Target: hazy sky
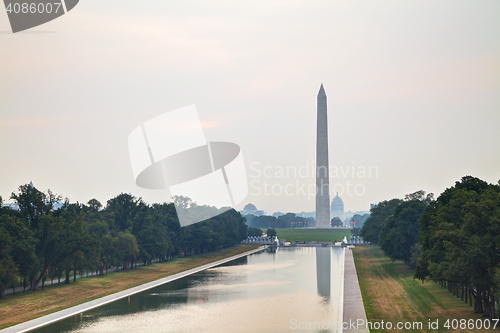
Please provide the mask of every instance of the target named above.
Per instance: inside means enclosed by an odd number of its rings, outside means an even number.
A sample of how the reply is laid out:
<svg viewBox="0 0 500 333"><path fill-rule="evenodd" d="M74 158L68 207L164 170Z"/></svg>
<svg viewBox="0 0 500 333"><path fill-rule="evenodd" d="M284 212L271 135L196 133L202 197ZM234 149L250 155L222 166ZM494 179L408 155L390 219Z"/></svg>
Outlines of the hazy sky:
<svg viewBox="0 0 500 333"><path fill-rule="evenodd" d="M308 187L315 185L314 172L316 133L316 98L320 83L324 84L328 100L330 165L337 171L330 180L344 200L346 210L369 210L369 204L404 195L422 189L437 195L465 175L472 175L495 184L500 178L500 1L248 1L82 0L71 12L51 22L17 34L11 34L6 12L0 9L0 194L5 200L18 185L32 181L39 190L50 189L74 201L86 202L94 197L103 202L122 192L129 192L151 203L170 199L167 191L142 189L135 185L128 154L127 139L130 132L142 123L165 112L192 104L196 105L208 140L233 142L240 145L247 169L250 195L237 209L250 202L269 213L277 211L313 211L315 206L314 195L308 195ZM292 170L303 171L295 177Z"/></svg>

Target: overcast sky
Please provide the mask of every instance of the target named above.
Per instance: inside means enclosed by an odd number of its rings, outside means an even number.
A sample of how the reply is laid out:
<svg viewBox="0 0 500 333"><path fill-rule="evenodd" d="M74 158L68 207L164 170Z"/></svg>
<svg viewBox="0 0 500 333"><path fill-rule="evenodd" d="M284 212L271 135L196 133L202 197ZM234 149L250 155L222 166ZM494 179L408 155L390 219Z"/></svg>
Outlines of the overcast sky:
<svg viewBox="0 0 500 333"><path fill-rule="evenodd" d="M50 189L74 201L86 202L94 197L103 202L124 191L142 197L149 203L170 200L168 191L140 189L135 183L128 154L127 139L133 129L153 117L195 103L208 141L232 141L240 146L247 170L250 194L238 209L250 202L269 213L311 211L315 209L314 195L308 195L308 187L315 185L314 172L316 133L316 99L320 84L324 84L328 102L330 164L337 172L330 180L344 200L346 210L368 210L370 204L421 190L438 194L466 174L494 183L500 179L500 1L490 1L248 1L82 0L71 12L51 22L20 33L11 34L6 11L0 10L0 194L6 200L19 185L32 181L40 191ZM302 174L295 176L292 171L302 168Z"/></svg>

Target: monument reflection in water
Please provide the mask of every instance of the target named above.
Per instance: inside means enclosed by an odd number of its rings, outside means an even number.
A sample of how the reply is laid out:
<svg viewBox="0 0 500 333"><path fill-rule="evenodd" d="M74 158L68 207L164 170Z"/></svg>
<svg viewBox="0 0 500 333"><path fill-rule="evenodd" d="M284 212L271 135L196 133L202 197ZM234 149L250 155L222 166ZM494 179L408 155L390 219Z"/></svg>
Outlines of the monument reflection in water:
<svg viewBox="0 0 500 333"><path fill-rule="evenodd" d="M330 291L331 284L331 248L325 247L316 247L316 264L317 284L318 294L324 298L326 302L330 302L331 290Z"/></svg>
<svg viewBox="0 0 500 333"><path fill-rule="evenodd" d="M222 332L289 332L295 324L316 324L316 329L308 329L307 332L335 332L334 328L339 310L339 296L343 258L343 249L334 247L283 247L272 249L242 258L223 265L194 274L132 296L128 299L123 299L61 321L35 331L42 332Z"/></svg>

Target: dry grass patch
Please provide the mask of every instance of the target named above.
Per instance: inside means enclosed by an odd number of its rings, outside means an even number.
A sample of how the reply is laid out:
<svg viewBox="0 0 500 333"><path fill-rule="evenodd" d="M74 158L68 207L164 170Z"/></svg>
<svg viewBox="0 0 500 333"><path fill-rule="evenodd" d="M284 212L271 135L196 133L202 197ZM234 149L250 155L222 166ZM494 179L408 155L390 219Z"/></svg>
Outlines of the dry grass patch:
<svg viewBox="0 0 500 333"><path fill-rule="evenodd" d="M481 314L475 314L472 307L462 301L434 282L427 282L423 284L418 280L413 280L413 273L403 262L392 262L384 256L379 247L375 246L356 247L353 251L358 277L368 321L374 322L384 320L384 322L421 322L424 330L371 330L374 332L484 332L493 330L461 329L456 330L444 328L443 324L449 319L483 320ZM432 321L439 320L439 330L428 329L428 319Z"/></svg>

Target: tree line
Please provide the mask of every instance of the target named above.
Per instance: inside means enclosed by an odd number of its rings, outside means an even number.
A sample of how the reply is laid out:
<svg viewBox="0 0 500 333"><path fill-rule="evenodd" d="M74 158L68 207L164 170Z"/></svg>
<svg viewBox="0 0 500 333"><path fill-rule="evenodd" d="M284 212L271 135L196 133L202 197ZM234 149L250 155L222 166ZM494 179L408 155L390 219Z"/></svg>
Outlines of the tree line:
<svg viewBox="0 0 500 333"><path fill-rule="evenodd" d="M247 226L254 228L266 229L277 228L289 228L293 227L292 222L298 222L303 223L303 226L309 225L310 226L315 226L315 219L311 217L303 217L297 216L293 213L287 213L278 217L265 215L257 216L250 214L244 216L247 220Z"/></svg>
<svg viewBox="0 0 500 333"><path fill-rule="evenodd" d="M434 281L474 308L474 312L481 313L486 317L495 318L495 302L499 299L500 285L500 185L491 184L471 176L465 176L453 186L447 189L434 201L432 195L425 196L425 192L421 191L408 195L403 200L395 199L382 202L372 209L370 218L366 221L361 231L365 240L378 243L386 256L393 260L402 260L414 270L414 277L423 282L428 279Z"/></svg>
<svg viewBox="0 0 500 333"><path fill-rule="evenodd" d="M346 225L347 223L348 227L355 228L362 228L362 227L366 221L370 216L370 214L364 214L362 215L358 214L354 214L349 220L348 222L346 219ZM339 218L341 217L333 217L331 220L331 226L334 227L342 227L344 226L344 222Z"/></svg>
<svg viewBox="0 0 500 333"><path fill-rule="evenodd" d="M38 290L38 285L48 279L60 279L65 274L65 283L69 283L71 272L76 279L77 272L97 272L101 275L106 274L109 266L122 267L126 269L134 268L138 263L149 264L156 260L166 261L178 256L185 256L200 253L234 245L247 238L247 228L244 217L233 209L208 220L181 228L173 203L157 203L150 205L130 194L122 193L107 201L105 207L96 199L89 200L87 204L71 203L66 199L61 206L62 197L50 191L41 192L30 184L20 186L10 197L20 209L15 209L2 205L3 201L0 196L0 270L1 297L5 296L5 289L19 284L33 291Z"/></svg>
<svg viewBox="0 0 500 333"><path fill-rule="evenodd" d="M258 228L248 227L247 232L248 236L255 236L259 237L263 235L264 231L260 228ZM269 237L273 237L277 236L277 231L274 229L267 229L266 234Z"/></svg>

